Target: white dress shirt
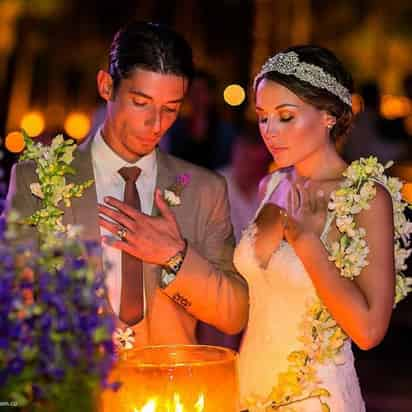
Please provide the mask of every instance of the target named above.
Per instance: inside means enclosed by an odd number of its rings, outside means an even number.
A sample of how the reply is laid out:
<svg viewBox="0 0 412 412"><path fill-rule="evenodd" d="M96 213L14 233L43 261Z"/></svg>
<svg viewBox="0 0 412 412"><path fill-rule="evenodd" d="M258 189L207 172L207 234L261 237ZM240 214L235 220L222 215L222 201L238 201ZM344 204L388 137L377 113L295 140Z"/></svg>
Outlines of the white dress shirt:
<svg viewBox="0 0 412 412"><path fill-rule="evenodd" d="M123 201L125 183L124 179L119 175L118 170L125 166L136 166L142 170L136 183L141 205L141 211L146 214L151 214L152 210L157 173L156 151L154 150L150 153L132 164L127 162L121 158L107 145L102 136L101 132L101 128L99 128L93 140L91 149L92 159L98 203L103 204L105 196L110 196ZM102 243L103 261L106 269L108 293L110 302L115 313L118 314L120 309L121 287L121 251L109 245ZM101 236L107 235L112 236L112 234L104 228L100 227Z"/></svg>

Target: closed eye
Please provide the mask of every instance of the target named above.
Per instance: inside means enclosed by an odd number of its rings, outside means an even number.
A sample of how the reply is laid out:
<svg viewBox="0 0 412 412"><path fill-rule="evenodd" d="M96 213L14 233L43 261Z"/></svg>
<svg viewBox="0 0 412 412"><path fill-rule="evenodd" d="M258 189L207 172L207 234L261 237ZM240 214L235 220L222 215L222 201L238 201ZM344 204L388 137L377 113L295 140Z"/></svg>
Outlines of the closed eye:
<svg viewBox="0 0 412 412"><path fill-rule="evenodd" d="M143 107L147 105L147 102L144 102L133 100L133 105L139 107Z"/></svg>
<svg viewBox="0 0 412 412"><path fill-rule="evenodd" d="M177 108L164 107L164 111L165 111L169 113L175 113L177 112Z"/></svg>

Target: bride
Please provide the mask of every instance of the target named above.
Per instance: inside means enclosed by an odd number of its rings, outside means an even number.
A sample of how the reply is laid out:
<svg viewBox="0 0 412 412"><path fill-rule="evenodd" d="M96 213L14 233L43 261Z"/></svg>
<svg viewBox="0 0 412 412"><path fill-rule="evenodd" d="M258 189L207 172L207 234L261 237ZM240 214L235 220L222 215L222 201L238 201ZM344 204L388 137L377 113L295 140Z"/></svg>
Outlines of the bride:
<svg viewBox="0 0 412 412"><path fill-rule="evenodd" d="M240 381L242 409L252 411L358 412L365 411L351 348L351 341L364 350L374 347L382 340L388 327L394 302L396 272L394 252L404 251L402 265L408 253L401 245L393 251L400 232L408 234L410 229L403 213L405 205L399 198L399 186L396 179L388 178L383 174L383 167L374 158L362 159L348 167L335 149L334 141L346 133L352 121L351 96L353 79L330 50L312 46L300 46L291 48L268 59L255 79L254 85L256 109L261 134L279 169L262 181L260 191L262 200L254 221L244 232L235 252L234 261L239 272L248 280L250 293L249 323L240 350ZM394 212L400 228L394 231Z"/></svg>

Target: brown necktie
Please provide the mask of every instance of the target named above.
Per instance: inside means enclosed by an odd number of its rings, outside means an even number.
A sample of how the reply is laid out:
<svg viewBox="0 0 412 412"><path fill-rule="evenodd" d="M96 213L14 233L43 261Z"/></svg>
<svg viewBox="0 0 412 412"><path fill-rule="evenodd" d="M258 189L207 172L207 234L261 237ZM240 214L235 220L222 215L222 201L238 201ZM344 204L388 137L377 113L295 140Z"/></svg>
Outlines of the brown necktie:
<svg viewBox="0 0 412 412"><path fill-rule="evenodd" d="M131 326L142 320L144 315L144 306L143 274L142 261L123 251L121 261L122 267L121 296L119 317L122 321ZM128 205L140 211L140 201L138 192L136 186L136 181L140 174L141 170L137 167L123 167L118 171L125 181L124 202Z"/></svg>

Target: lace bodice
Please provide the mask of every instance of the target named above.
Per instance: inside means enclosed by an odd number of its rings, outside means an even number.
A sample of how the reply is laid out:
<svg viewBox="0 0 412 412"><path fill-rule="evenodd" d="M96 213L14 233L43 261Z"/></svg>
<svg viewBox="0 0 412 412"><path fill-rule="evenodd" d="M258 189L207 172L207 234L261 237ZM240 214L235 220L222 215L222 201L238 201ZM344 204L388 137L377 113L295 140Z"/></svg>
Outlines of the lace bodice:
<svg viewBox="0 0 412 412"><path fill-rule="evenodd" d="M234 260L235 266L248 282L249 286L250 304L249 323L242 342L240 353L240 383L242 408L246 409L246 399L254 398L254 403L265 400L277 383L278 375L288 368L288 356L293 351L298 351L303 345L299 339L302 323L309 303L318 297L310 278L293 249L287 242L283 241L272 255L266 267L260 265L255 254L255 241L257 226L252 222L244 231L241 239L235 251ZM341 365L336 365L333 361L318 367L318 375L322 381L322 386L327 388L332 395L328 402L333 412L358 412L365 411L354 367L350 341L347 340L341 354ZM319 401L312 399L292 404L293 409L280 408L280 411L297 411L314 412L321 411ZM273 175L268 185L266 195L257 211L256 217L283 177L281 172ZM329 215L322 236L325 240L330 224ZM249 411L266 411L257 405L254 409L249 407Z"/></svg>

